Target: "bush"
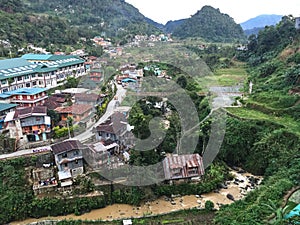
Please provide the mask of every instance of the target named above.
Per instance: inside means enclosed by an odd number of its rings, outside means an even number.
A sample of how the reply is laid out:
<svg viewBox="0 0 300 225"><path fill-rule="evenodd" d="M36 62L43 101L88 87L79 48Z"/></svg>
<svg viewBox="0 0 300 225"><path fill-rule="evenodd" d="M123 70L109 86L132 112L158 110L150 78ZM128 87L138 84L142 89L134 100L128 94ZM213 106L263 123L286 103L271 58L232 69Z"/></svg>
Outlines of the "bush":
<svg viewBox="0 0 300 225"><path fill-rule="evenodd" d="M214 208L214 203L211 201L209 200L205 202L205 210L210 211L212 211Z"/></svg>

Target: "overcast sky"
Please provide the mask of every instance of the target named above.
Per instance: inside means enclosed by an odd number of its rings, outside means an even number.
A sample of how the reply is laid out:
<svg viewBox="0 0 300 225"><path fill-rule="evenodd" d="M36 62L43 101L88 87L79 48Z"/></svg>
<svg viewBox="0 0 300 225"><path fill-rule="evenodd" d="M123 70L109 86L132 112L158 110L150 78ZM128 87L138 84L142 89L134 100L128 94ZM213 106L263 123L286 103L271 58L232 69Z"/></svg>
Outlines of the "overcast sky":
<svg viewBox="0 0 300 225"><path fill-rule="evenodd" d="M240 23L244 22L249 19L257 16L263 14L268 14L287 15L300 16L300 0L124 0L131 4L138 9L143 15L157 22L164 24L170 20L176 20L186 18L188 18L199 10L205 5L209 5L215 8L219 8L222 13L226 13L234 19L236 23Z"/></svg>

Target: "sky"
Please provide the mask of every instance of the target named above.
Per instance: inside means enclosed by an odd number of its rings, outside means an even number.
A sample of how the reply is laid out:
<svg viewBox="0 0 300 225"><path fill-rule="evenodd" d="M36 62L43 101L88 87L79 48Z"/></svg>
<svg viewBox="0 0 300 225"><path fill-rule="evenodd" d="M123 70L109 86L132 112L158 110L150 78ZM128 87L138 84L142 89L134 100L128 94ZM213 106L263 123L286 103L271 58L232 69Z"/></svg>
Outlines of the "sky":
<svg viewBox="0 0 300 225"><path fill-rule="evenodd" d="M138 9L143 15L157 22L164 24L170 20L175 20L187 18L194 14L199 10L205 5L209 5L215 8L219 8L221 12L227 14L234 19L236 23L240 23L244 22L249 19L257 16L263 14L292 15L296 17L300 16L300 0L228 0L124 0L128 3L132 5Z"/></svg>

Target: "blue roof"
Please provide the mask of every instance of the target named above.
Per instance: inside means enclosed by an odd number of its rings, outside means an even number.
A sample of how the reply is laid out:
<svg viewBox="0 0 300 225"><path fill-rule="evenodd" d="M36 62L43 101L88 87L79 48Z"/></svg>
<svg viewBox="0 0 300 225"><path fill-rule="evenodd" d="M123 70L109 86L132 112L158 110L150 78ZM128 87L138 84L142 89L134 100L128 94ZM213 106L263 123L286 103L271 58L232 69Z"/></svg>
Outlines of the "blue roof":
<svg viewBox="0 0 300 225"><path fill-rule="evenodd" d="M50 55L37 54L33 54L29 53L31 54L26 54L19 58L8 59L4 60L0 60L0 80L6 79L10 77L16 77L24 75L32 74L37 73L54 71L62 67L66 67L82 63L86 61L81 58L77 56L69 55L68 56L62 55L56 55L48 54ZM40 61L46 61L39 64L35 64L27 60Z"/></svg>
<svg viewBox="0 0 300 225"><path fill-rule="evenodd" d="M9 77L14 77L27 74L34 73L34 68L38 66L31 63L24 59L20 58L12 58L14 59L10 59L0 60L0 80L5 79L6 79Z"/></svg>
<svg viewBox="0 0 300 225"><path fill-rule="evenodd" d="M26 60L49 60L50 57L52 57L52 54L37 54L29 53L24 55L20 58L22 58Z"/></svg>
<svg viewBox="0 0 300 225"><path fill-rule="evenodd" d="M300 216L300 204L298 204L294 209L284 216L286 219L296 216Z"/></svg>
<svg viewBox="0 0 300 225"><path fill-rule="evenodd" d="M126 78L121 81L122 82L136 82L136 80L134 80L136 79Z"/></svg>
<svg viewBox="0 0 300 225"><path fill-rule="evenodd" d="M7 98L13 95L23 95L21 94L28 95L33 95L41 93L49 89L45 88L21 88L13 91L5 92L1 94L0 93L0 98Z"/></svg>
<svg viewBox="0 0 300 225"><path fill-rule="evenodd" d="M0 112L13 108L14 108L18 105L16 104L12 104L4 103L0 103Z"/></svg>

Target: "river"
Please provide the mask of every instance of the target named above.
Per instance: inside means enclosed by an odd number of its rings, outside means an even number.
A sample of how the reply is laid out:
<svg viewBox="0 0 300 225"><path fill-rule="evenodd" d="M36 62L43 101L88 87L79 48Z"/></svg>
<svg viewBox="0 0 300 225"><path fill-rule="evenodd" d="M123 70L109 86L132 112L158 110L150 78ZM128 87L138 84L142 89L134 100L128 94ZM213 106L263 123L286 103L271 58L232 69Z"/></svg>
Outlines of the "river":
<svg viewBox="0 0 300 225"><path fill-rule="evenodd" d="M263 177L257 177L247 173L239 173L235 171L231 171L237 180L227 181L227 189L220 189L216 192L207 193L200 196L196 195L180 196L175 198L171 201L164 197L162 197L154 201L142 203L140 207L133 206L126 204L114 204L101 209L92 210L91 212L78 216L72 214L64 216L52 217L46 217L38 219L27 219L23 221L18 221L10 223L12 225L26 225L35 222L47 220L62 220L67 219L80 220L111 220L128 218L141 217L148 215L154 215L163 214L184 209L188 209L197 207L200 208L204 208L206 200L209 200L213 202L217 210L221 204L231 204L233 201L227 198L227 194L231 194L234 198L236 200L242 199L246 192L250 191L254 188L249 181L249 177L253 177L258 179L258 185L261 181ZM246 190L247 185L252 187Z"/></svg>

